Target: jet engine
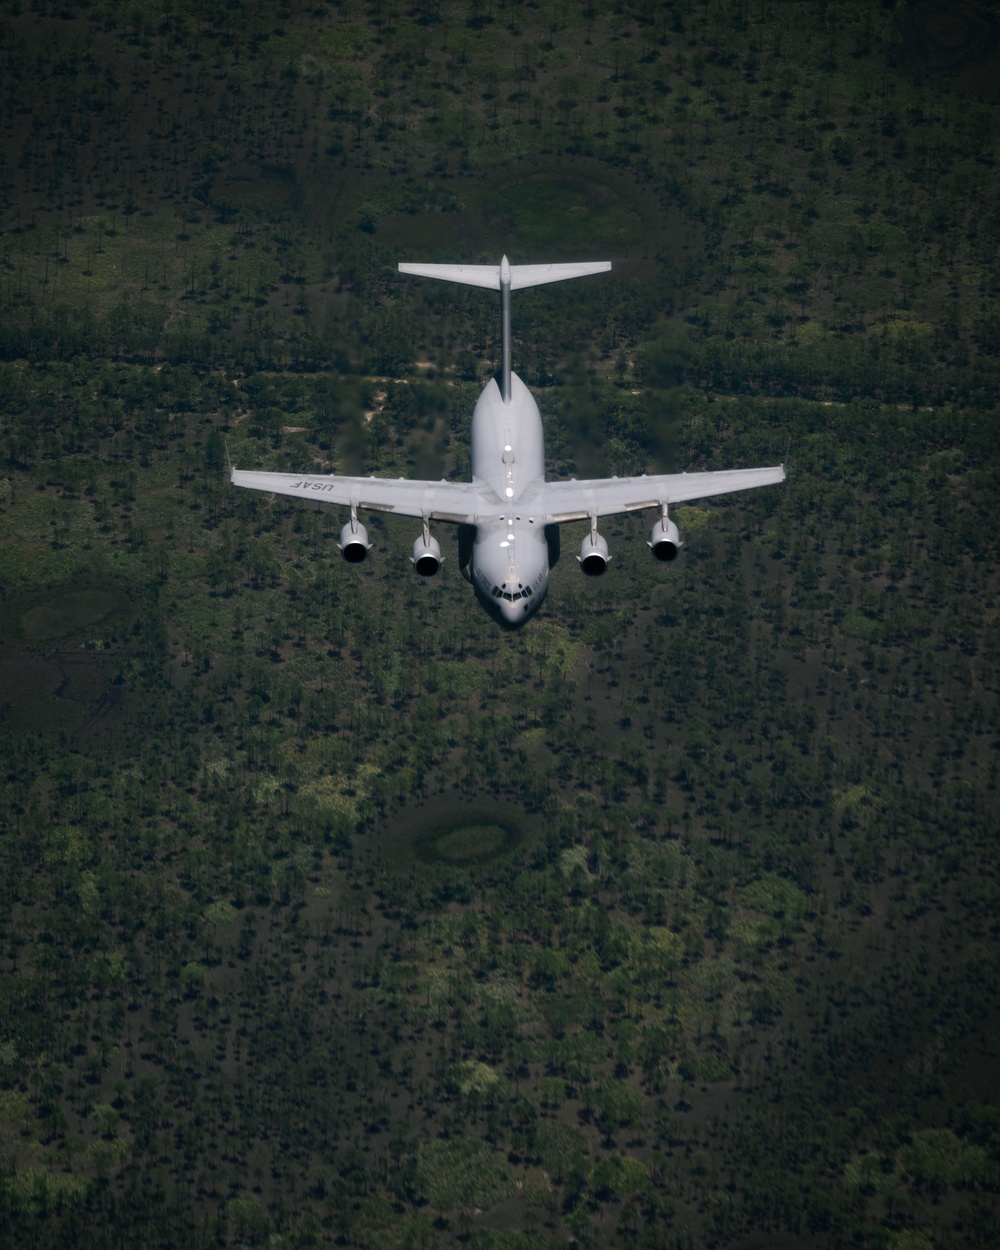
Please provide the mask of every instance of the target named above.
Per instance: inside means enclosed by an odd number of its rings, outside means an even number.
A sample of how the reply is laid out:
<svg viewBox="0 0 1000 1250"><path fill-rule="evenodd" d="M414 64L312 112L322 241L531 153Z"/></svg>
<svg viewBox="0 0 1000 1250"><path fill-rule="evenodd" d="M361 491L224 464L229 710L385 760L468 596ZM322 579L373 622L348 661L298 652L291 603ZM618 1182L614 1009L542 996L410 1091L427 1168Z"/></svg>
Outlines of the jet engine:
<svg viewBox="0 0 1000 1250"><path fill-rule="evenodd" d="M582 541L578 558L582 571L589 576L599 576L605 573L609 562L608 546L606 540L593 529Z"/></svg>
<svg viewBox="0 0 1000 1250"><path fill-rule="evenodd" d="M677 526L672 521L661 519L652 527L648 544L657 560L667 562L675 559L682 544Z"/></svg>
<svg viewBox="0 0 1000 1250"><path fill-rule="evenodd" d="M364 561L370 548L370 544L365 527L356 521L345 524L341 531L339 544L344 560L352 564L357 564Z"/></svg>
<svg viewBox="0 0 1000 1250"><path fill-rule="evenodd" d="M425 532L416 539L413 546L411 559L417 573L423 577L432 577L438 573L441 563L441 553L439 544L436 539Z"/></svg>

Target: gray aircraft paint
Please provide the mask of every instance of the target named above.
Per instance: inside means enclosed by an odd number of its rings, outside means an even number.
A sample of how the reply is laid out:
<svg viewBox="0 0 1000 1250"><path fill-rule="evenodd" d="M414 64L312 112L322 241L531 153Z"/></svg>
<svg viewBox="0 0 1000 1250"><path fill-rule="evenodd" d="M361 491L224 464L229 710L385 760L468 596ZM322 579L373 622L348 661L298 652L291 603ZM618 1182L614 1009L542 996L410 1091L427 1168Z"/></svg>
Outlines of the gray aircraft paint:
<svg viewBox="0 0 1000 1250"><path fill-rule="evenodd" d="M423 527L413 557L430 545L438 552L429 528L432 519L466 526L475 534L463 572L473 586L477 599L495 620L508 627L522 626L539 608L548 591L549 557L547 528L574 519L591 519L591 530L580 549L583 556L589 542L604 546L597 529L598 517L658 507L662 525L667 525L670 504L784 481L784 467L553 482L545 482L543 426L535 399L511 367L511 292L526 287L604 272L611 268L610 262L511 266L506 256L495 266L399 264L400 271L500 291L502 340L500 373L485 386L473 411L471 435L471 483L243 471L229 466L233 485L349 506L352 518L344 530L345 556L354 562L365 558L367 533L357 520L357 509L367 508L420 518Z"/></svg>
<svg viewBox="0 0 1000 1250"><path fill-rule="evenodd" d="M470 563L471 580L481 604L508 624L523 623L542 604L548 589L548 549L543 528L530 513L521 512L522 488L544 477L544 445L540 414L534 398L516 373L509 374L510 401L505 404L497 380L490 380L480 396L473 414L471 436L472 482L486 486L503 502L497 518L480 523ZM495 596L496 589L511 599Z"/></svg>

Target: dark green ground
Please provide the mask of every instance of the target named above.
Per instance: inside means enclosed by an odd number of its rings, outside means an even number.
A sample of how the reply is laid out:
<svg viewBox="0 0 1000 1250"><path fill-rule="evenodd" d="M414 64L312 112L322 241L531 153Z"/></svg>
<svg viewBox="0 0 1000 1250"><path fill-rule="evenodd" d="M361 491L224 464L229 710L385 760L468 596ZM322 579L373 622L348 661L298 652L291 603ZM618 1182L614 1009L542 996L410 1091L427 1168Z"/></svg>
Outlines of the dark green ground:
<svg viewBox="0 0 1000 1250"><path fill-rule="evenodd" d="M0 932L0 1246L544 1246L969 1248L995 1245L1000 1137L997 941L998 412L996 28L990 6L756 3L586 5L197 6L3 6L0 22ZM637 517L607 524L614 563L597 585L579 575L570 525L545 609L521 634L501 635L474 603L443 527L444 574L419 585L407 560L413 524L373 517L370 562L349 568L335 550L341 516L230 490L223 441L241 466L464 476L469 413L497 352L497 309L483 293L399 280L396 259L491 261L503 250L516 261L612 258L610 277L524 294L515 304L515 365L540 399L553 475L717 467L791 460L785 486L677 511L688 545L675 567L654 567Z"/></svg>

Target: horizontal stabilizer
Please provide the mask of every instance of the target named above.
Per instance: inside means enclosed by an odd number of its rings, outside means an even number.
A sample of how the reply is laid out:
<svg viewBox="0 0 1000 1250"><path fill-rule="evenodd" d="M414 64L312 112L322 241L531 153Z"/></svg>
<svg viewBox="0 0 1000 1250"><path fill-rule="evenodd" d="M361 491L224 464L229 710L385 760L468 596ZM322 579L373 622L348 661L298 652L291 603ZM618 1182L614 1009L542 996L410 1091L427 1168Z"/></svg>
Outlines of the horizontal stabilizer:
<svg viewBox="0 0 1000 1250"><path fill-rule="evenodd" d="M477 265L400 263L398 267L401 273L452 281L467 285L497 290L501 288L501 266ZM538 265L509 265L511 291L611 270L611 261Z"/></svg>
<svg viewBox="0 0 1000 1250"><path fill-rule="evenodd" d="M511 266L511 289L515 290L598 273L610 271L612 262L606 261L540 265L527 265Z"/></svg>
<svg viewBox="0 0 1000 1250"><path fill-rule="evenodd" d="M398 268L401 273L453 281L467 285L499 290L500 286L499 275L500 271L499 266L488 266L449 264L428 264L400 263Z"/></svg>

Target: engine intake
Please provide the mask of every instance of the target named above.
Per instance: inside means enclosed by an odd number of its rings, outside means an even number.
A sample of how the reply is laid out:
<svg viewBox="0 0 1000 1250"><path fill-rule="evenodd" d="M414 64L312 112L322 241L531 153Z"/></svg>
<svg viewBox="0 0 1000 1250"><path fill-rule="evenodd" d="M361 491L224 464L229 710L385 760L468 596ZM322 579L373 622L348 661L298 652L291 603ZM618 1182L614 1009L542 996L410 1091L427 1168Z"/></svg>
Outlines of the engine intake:
<svg viewBox="0 0 1000 1250"><path fill-rule="evenodd" d="M344 561L353 564L359 564L365 560L371 545L365 527L358 522L352 523L348 522L341 531L339 544Z"/></svg>
<svg viewBox="0 0 1000 1250"><path fill-rule="evenodd" d="M423 577L434 577L438 572L442 562L440 547L436 539L430 536L421 535L414 541L411 559L417 573Z"/></svg>
<svg viewBox="0 0 1000 1250"><path fill-rule="evenodd" d="M657 560L667 562L675 559L682 544L677 526L671 521L661 519L652 527L648 544Z"/></svg>
<svg viewBox="0 0 1000 1250"><path fill-rule="evenodd" d="M608 546L606 540L595 531L586 535L581 544L578 560L584 573L589 576L599 576L604 574L608 566L609 561Z"/></svg>

